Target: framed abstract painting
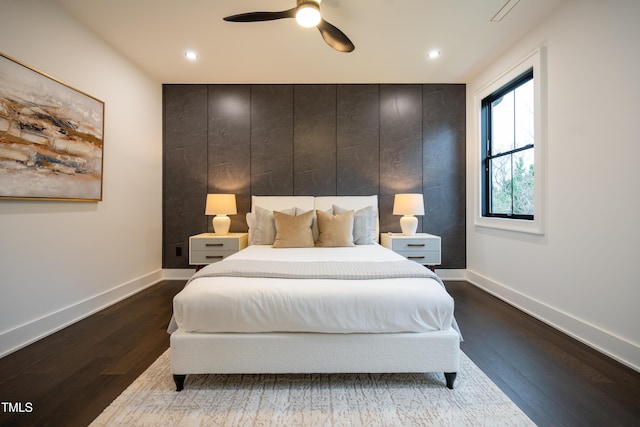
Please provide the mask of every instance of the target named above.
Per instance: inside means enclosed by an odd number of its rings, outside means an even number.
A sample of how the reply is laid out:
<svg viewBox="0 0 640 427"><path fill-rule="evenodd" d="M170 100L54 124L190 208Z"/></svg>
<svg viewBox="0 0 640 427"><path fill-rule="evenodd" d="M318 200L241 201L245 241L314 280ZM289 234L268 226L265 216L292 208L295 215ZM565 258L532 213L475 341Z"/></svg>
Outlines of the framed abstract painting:
<svg viewBox="0 0 640 427"><path fill-rule="evenodd" d="M102 201L103 160L104 102L69 86L18 61L0 53L0 199L83 201Z"/></svg>

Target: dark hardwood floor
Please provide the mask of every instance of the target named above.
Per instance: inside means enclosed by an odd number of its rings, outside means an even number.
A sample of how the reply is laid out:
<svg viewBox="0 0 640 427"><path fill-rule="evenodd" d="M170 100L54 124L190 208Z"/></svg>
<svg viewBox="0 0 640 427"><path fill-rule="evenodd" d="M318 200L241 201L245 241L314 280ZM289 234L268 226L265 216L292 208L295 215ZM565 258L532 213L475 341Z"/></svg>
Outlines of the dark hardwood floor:
<svg viewBox="0 0 640 427"><path fill-rule="evenodd" d="M493 297L465 282L447 282L447 288L456 301L456 316L464 336L463 350L537 425L545 426L640 426L640 374L608 358ZM0 407L0 426L86 426L168 347L169 341L166 329L171 313L171 299L182 287L185 281L165 281L150 288L0 360L0 402L21 403L22 413L8 413L6 404ZM27 413L27 401L32 409Z"/></svg>
<svg viewBox="0 0 640 427"><path fill-rule="evenodd" d="M0 401L5 402L32 402L32 412L7 414L0 406L0 426L86 426L92 421L169 346L169 337L166 330L172 311L172 298L184 285L184 281L164 281L14 353L0 359Z"/></svg>
<svg viewBox="0 0 640 427"><path fill-rule="evenodd" d="M461 348L498 386L506 394L539 426L640 426L640 374L524 313L466 282L448 282L446 286L456 302L456 318L459 323L464 339Z"/></svg>

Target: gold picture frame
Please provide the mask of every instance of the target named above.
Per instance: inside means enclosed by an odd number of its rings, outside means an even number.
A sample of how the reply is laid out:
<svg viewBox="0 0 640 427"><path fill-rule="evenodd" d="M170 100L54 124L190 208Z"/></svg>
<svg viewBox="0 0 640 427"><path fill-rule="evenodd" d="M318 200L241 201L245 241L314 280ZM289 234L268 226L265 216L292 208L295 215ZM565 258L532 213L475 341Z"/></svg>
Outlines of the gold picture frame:
<svg viewBox="0 0 640 427"><path fill-rule="evenodd" d="M96 202L102 199L104 140L104 102L24 64L0 52L0 199L81 201Z"/></svg>

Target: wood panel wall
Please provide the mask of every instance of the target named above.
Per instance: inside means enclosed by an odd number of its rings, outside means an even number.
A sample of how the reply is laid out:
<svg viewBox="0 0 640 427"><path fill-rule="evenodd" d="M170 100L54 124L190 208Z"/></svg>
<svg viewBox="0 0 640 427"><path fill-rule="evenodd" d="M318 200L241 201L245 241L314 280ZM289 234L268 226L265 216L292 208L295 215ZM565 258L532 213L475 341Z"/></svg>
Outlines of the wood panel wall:
<svg viewBox="0 0 640 427"><path fill-rule="evenodd" d="M426 216L420 218L418 230L442 236L443 268L465 268L465 85L443 84L316 84L310 85L163 85L163 92L163 268L188 268L188 236L211 230L211 218L204 215L206 193L236 193L239 214L232 217L231 231L246 231L245 215L250 209L250 195L379 195L381 231L400 232L399 217L392 215L393 195L402 192L423 192Z"/></svg>

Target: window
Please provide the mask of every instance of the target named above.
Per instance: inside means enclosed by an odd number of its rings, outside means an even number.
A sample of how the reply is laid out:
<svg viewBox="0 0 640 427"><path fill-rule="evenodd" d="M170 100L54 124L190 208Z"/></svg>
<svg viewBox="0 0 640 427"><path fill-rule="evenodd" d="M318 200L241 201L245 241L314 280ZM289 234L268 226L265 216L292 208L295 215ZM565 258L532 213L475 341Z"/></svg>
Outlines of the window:
<svg viewBox="0 0 640 427"><path fill-rule="evenodd" d="M477 143L474 147L475 157L474 226L544 235L545 168L546 120L546 51L544 47L540 47L474 93L475 136Z"/></svg>
<svg viewBox="0 0 640 427"><path fill-rule="evenodd" d="M532 68L482 100L481 106L482 128L482 165L484 169L482 191L482 215L486 217L496 217L529 220L534 220L535 190L534 179L535 173L534 140L534 75Z"/></svg>

